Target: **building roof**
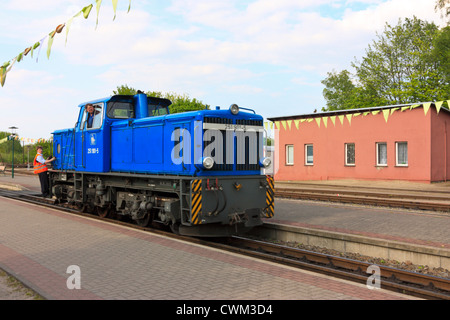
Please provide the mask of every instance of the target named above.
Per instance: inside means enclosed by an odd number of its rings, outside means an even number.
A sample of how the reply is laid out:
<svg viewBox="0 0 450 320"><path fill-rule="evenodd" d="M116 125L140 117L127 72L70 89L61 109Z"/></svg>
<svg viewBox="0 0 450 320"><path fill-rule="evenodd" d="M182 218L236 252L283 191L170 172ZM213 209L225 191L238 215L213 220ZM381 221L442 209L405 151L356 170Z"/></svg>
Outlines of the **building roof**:
<svg viewBox="0 0 450 320"><path fill-rule="evenodd" d="M296 115L275 117L266 118L270 121L276 121L294 119L311 118L327 116L342 115L355 113L359 113L370 112L378 110L383 110L397 108L408 108L424 107L424 105L428 107L434 106L438 106L439 109L444 111L450 114L450 110L446 108L441 108L443 101L438 102L424 102L403 104L387 106L375 107L365 108L351 109L347 109L331 111L317 113ZM450 108L450 99L447 102L448 107Z"/></svg>

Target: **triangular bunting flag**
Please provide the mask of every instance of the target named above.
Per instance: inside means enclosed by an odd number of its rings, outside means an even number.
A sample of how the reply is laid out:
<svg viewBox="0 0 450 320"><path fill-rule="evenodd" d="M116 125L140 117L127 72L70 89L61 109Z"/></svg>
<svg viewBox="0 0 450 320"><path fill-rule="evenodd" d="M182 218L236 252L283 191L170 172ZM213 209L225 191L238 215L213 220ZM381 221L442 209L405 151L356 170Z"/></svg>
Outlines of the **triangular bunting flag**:
<svg viewBox="0 0 450 320"><path fill-rule="evenodd" d="M276 129L280 130L280 122L279 121L275 121Z"/></svg>
<svg viewBox="0 0 450 320"><path fill-rule="evenodd" d="M90 5L83 8L82 10L84 18L87 19L89 16L91 10L93 6L91 3Z"/></svg>
<svg viewBox="0 0 450 320"><path fill-rule="evenodd" d="M355 113L354 112L353 117L356 117L362 114L360 113Z"/></svg>
<svg viewBox="0 0 450 320"><path fill-rule="evenodd" d="M321 119L317 117L318 118L315 118L317 124L320 129L320 125Z"/></svg>
<svg viewBox="0 0 450 320"><path fill-rule="evenodd" d="M290 130L291 130L292 120L288 120L287 122L289 129Z"/></svg>
<svg viewBox="0 0 450 320"><path fill-rule="evenodd" d="M401 108L401 112L406 111L404 110L410 109L410 106L406 106Z"/></svg>
<svg viewBox="0 0 450 320"><path fill-rule="evenodd" d="M33 53L36 48L40 46L40 42L36 42L31 48L30 53L32 59L33 57Z"/></svg>
<svg viewBox="0 0 450 320"><path fill-rule="evenodd" d="M376 115L381 111L379 110L375 110L377 111L372 111L372 115Z"/></svg>
<svg viewBox="0 0 450 320"><path fill-rule="evenodd" d="M16 61L19 62L22 60L23 56L23 52L21 53L16 57Z"/></svg>
<svg viewBox="0 0 450 320"><path fill-rule="evenodd" d="M327 128L327 123L328 117L324 117L322 118L324 123L325 128Z"/></svg>
<svg viewBox="0 0 450 320"><path fill-rule="evenodd" d="M2 67L4 66L0 67L0 83L3 88L6 78L6 67Z"/></svg>
<svg viewBox="0 0 450 320"><path fill-rule="evenodd" d="M350 125L351 125L352 114L347 114L346 117Z"/></svg>
<svg viewBox="0 0 450 320"><path fill-rule="evenodd" d="M98 23L98 19L100 8L102 1L103 0L96 0L96 11L97 15L96 22L96 28L97 30ZM130 1L130 6L131 4L131 0Z"/></svg>
<svg viewBox="0 0 450 320"><path fill-rule="evenodd" d="M335 126L335 122L336 116L330 116L330 118L334 126Z"/></svg>
<svg viewBox="0 0 450 320"><path fill-rule="evenodd" d="M38 49L39 47L38 53L36 58L36 62L38 62L39 57L42 46L42 44L47 37L46 35L44 38L42 38L39 42L39 44Z"/></svg>
<svg viewBox="0 0 450 320"><path fill-rule="evenodd" d="M425 103L423 104L424 114L427 115L427 113L431 106L431 102L427 102L429 103Z"/></svg>
<svg viewBox="0 0 450 320"><path fill-rule="evenodd" d="M437 113L439 113L441 106L442 108L443 101L438 101L440 102L435 102L435 106L437 111Z"/></svg>
<svg viewBox="0 0 450 320"><path fill-rule="evenodd" d="M286 121L282 120L284 121L281 121L281 123L286 131Z"/></svg>
<svg viewBox="0 0 450 320"><path fill-rule="evenodd" d="M49 34L48 44L47 53L47 57L49 60L52 44L53 44L54 36L54 32L53 32ZM53 37L52 35L53 33Z"/></svg>
<svg viewBox="0 0 450 320"><path fill-rule="evenodd" d="M399 110L399 108L392 108L390 111L390 115L392 115L395 111Z"/></svg>
<svg viewBox="0 0 450 320"><path fill-rule="evenodd" d="M420 104L414 104L413 106L412 104L410 108L411 110L415 108L420 107Z"/></svg>
<svg viewBox="0 0 450 320"><path fill-rule="evenodd" d="M342 115L339 115L338 117L341 123L341 125L343 125L344 117L346 116Z"/></svg>
<svg viewBox="0 0 450 320"><path fill-rule="evenodd" d="M388 120L388 119L390 111L389 109L385 109L387 110L382 110L384 117L384 118L387 124Z"/></svg>
<svg viewBox="0 0 450 320"><path fill-rule="evenodd" d="M299 128L299 124L300 120L294 120L294 124L295 124L297 131Z"/></svg>
<svg viewBox="0 0 450 320"><path fill-rule="evenodd" d="M118 0L112 0L113 8L114 12L114 16L113 20L115 20L116 16L116 10L117 8Z"/></svg>

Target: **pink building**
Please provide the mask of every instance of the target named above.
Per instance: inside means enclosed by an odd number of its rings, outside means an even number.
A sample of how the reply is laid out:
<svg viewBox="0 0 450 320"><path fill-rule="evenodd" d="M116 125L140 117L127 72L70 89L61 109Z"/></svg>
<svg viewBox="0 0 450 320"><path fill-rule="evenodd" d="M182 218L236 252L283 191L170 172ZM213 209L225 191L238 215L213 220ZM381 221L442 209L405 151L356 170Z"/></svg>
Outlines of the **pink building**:
<svg viewBox="0 0 450 320"><path fill-rule="evenodd" d="M436 102L350 110L337 111L304 115L270 118L275 124L277 131L275 142L275 150L278 154L278 170L275 175L275 181L299 180L365 179L370 180L404 180L422 182L430 182L447 181L450 177L450 111L441 107L443 102Z"/></svg>

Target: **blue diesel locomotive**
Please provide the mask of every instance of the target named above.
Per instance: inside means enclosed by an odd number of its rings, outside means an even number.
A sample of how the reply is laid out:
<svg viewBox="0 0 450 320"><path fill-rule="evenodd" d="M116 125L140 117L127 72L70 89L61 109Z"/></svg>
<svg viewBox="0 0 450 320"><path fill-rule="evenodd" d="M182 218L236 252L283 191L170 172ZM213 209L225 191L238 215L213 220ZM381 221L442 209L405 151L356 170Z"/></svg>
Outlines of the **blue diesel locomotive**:
<svg viewBox="0 0 450 320"><path fill-rule="evenodd" d="M153 222L160 222L170 226L175 233L193 236L225 236L244 233L253 227L262 224L262 217L272 218L274 211L274 187L273 178L262 173L272 162L263 156L263 118L250 110L243 111L236 105L232 105L229 110L206 110L169 114L170 100L155 98L140 93L136 95L117 95L80 104L80 112L74 128L53 132L53 154L56 158L50 171L51 192L58 202L72 204L83 210L94 212L103 217L130 218L140 225L145 226Z"/></svg>

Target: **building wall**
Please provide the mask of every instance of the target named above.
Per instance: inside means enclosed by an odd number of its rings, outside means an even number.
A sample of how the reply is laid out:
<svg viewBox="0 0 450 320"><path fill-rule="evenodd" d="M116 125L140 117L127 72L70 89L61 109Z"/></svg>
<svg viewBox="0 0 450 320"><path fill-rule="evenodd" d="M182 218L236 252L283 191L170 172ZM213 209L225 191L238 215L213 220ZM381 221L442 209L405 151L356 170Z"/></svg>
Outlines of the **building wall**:
<svg viewBox="0 0 450 320"><path fill-rule="evenodd" d="M443 113L436 114L438 113L432 109L431 118L431 181L446 181L450 179L450 134L448 124L450 124L450 117L447 113Z"/></svg>
<svg viewBox="0 0 450 320"><path fill-rule="evenodd" d="M290 128L280 128L277 141L278 161L278 170L275 175L275 179L280 181L295 180L330 180L334 179L405 180L422 182L439 181L447 179L450 174L450 168L446 159L450 159L450 147L445 148L450 140L449 130L445 131L446 123L450 121L448 113L441 112L437 115L436 110L431 107L426 116L421 106L412 110L403 111L398 110L390 114L386 123L383 113L353 116L350 123L345 117L343 123L336 117L335 124L328 118L326 128L322 118L319 128L317 121L299 123L299 129L292 123ZM407 142L408 166L400 166L396 164L396 142ZM387 147L387 166L378 166L376 160L376 142L385 142ZM355 143L355 166L345 165L345 143ZM312 144L314 153L313 158L313 166L305 165L305 144ZM286 145L294 145L294 165L286 165Z"/></svg>

